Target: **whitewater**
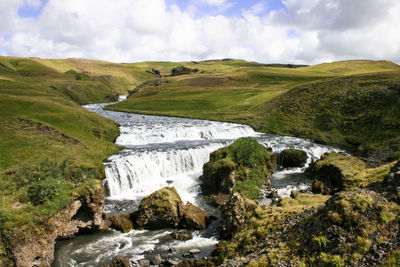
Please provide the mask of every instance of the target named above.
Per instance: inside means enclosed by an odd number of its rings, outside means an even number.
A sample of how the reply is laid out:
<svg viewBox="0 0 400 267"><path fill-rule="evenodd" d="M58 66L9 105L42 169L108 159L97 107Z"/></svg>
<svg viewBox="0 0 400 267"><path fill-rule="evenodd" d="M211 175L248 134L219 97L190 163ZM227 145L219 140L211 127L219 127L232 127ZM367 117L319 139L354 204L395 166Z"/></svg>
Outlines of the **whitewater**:
<svg viewBox="0 0 400 267"><path fill-rule="evenodd" d="M184 202L190 201L218 218L218 211L211 207L203 197L200 190L200 180L203 164L209 160L210 153L233 142L239 137L254 137L263 145L271 148L276 153L288 148L302 149L307 152L308 158L306 167L278 169L271 178L272 186L282 196L289 196L291 190L297 190L306 192L310 190L310 181L303 176L304 170L311 161L317 159L326 152L341 151L336 148L314 143L308 140L298 138L258 133L249 126L231 123L170 117L142 115L110 111L104 109L108 104L91 104L84 107L88 110L109 118L119 123L121 133L115 143L125 147L104 162L106 174L104 182L106 202L105 211L110 214L121 214L135 211L143 197L165 186L174 186ZM97 266L110 263L114 256L126 257L134 261L158 255L165 259L181 259L183 254L194 248L201 251L198 257L208 257L219 240L215 228L217 221L203 231L193 231L194 238L187 241L179 241L171 238L172 229L154 231L140 230L132 230L128 233L122 233L117 231L81 236L68 240L57 242L54 266ZM265 199L260 198L260 203L268 203Z"/></svg>

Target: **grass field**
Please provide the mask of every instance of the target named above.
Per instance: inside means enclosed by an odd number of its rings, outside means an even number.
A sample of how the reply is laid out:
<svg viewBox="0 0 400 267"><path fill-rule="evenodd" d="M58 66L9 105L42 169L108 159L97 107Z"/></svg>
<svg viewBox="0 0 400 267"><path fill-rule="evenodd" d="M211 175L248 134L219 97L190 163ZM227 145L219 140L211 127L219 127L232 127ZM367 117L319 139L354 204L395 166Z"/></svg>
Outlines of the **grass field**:
<svg viewBox="0 0 400 267"><path fill-rule="evenodd" d="M362 60L346 61L295 68L281 67L271 67L267 65L236 60L224 60L220 61L206 61L184 64L187 67L200 69L196 74L168 77L163 77L169 81L158 85L148 85L129 97L127 101L107 107L113 110L129 112L208 119L244 123L252 126L259 131L304 137L326 143L342 145L364 154L378 150L387 152L385 156L397 150L399 141L399 104L400 66L388 61L370 61ZM158 68L165 74L176 64L170 63L146 62L142 66Z"/></svg>

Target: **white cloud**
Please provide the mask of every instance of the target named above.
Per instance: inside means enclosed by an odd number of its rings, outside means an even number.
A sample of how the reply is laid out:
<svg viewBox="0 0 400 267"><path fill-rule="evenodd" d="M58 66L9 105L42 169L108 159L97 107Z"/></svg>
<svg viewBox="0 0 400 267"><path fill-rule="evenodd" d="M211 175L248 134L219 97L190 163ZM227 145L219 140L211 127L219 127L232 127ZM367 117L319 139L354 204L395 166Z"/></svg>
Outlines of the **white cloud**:
<svg viewBox="0 0 400 267"><path fill-rule="evenodd" d="M218 6L224 5L228 2L225 0L199 0L202 2L209 5Z"/></svg>
<svg viewBox="0 0 400 267"><path fill-rule="evenodd" d="M196 5L182 11L177 5L167 6L164 0L119 0L118 2L106 0L50 0L39 17L35 19L18 18L18 8L26 4L25 0L1 0L0 5L0 16L6 18L0 26L0 35L13 33L10 40L3 39L0 43L0 50L12 55L54 58L80 57L121 62L152 60L197 60L213 58L241 58L263 62L319 63L325 61L359 58L386 59L400 62L400 36L397 26L400 22L400 2L393 0L302 0L284 0L286 8L262 16L265 6L259 3L243 13L241 18L218 15L196 18ZM207 0L208 4L212 4L220 8L231 3L223 0ZM37 0L29 0L33 6Z"/></svg>

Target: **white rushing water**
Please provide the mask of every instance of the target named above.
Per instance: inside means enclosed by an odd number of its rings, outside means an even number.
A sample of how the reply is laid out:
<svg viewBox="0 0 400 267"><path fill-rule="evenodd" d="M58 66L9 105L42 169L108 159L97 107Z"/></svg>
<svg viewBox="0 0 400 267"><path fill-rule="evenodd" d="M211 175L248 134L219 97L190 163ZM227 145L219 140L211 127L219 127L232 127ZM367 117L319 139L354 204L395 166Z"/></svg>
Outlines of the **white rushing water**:
<svg viewBox="0 0 400 267"><path fill-rule="evenodd" d="M216 211L207 205L199 190L200 181L199 177L202 173L203 164L209 160L210 153L221 147L229 144L239 137L251 136L256 138L261 144L272 148L275 153L287 148L296 148L305 150L308 155L308 164L326 152L339 150L332 147L320 145L304 139L256 133L251 127L238 124L156 116L151 116L109 111L102 110L108 104L94 104L85 106L89 110L95 112L112 119L120 124L121 135L117 139L116 143L125 147L122 151L110 157L105 161L106 177L104 184L106 191L106 211L113 213L126 213L135 210L143 197L165 186L175 186L183 201L189 201L211 213ZM136 260L159 254L164 257L179 258L190 249L196 248L201 250L199 257L209 256L218 240L213 226L205 231L195 232L193 239L186 241L177 241L170 236L171 230L147 231L133 230L128 233L123 233L115 231L87 236L79 236L75 239L58 242L56 252L54 266L96 266L104 264L109 264L112 258L117 255ZM283 169L275 172L272 178L272 185L282 197L289 195L291 190L308 190L311 183L302 176L305 167Z"/></svg>

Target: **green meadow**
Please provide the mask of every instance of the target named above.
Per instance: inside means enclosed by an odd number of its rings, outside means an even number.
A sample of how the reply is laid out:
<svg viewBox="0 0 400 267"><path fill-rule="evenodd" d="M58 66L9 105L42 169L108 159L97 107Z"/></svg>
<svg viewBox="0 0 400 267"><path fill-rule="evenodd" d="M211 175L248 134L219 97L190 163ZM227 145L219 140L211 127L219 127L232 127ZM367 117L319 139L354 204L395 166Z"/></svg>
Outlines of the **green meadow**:
<svg viewBox="0 0 400 267"><path fill-rule="evenodd" d="M236 60L219 60L180 64L189 68L198 68L197 73L168 77L169 71L177 64L156 62L142 63L138 65L160 69L164 82L159 84L149 83L134 91L127 101L110 106L107 109L129 112L218 120L248 124L260 131L308 138L325 143L341 145L359 152L364 155L378 151L387 151L384 157L389 157L398 150L399 123L400 67L392 62L359 60L328 63L312 66L268 65Z"/></svg>

